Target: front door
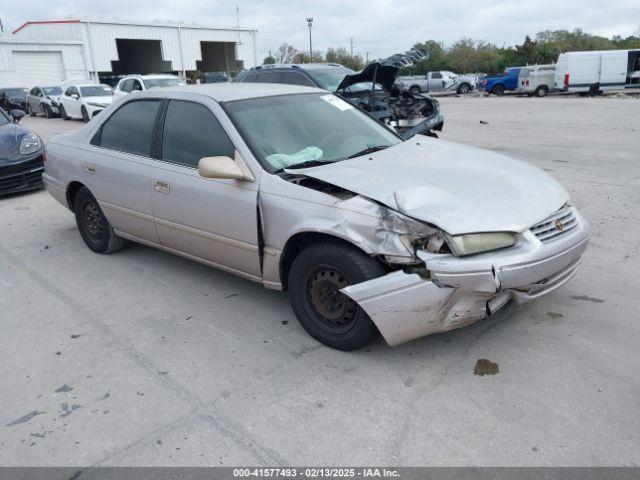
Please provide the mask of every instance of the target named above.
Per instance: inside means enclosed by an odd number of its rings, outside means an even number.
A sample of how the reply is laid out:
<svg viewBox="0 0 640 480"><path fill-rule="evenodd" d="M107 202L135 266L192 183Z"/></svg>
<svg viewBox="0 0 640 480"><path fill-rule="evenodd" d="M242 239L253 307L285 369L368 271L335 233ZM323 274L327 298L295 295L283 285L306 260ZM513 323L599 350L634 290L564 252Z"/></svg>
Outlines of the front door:
<svg viewBox="0 0 640 480"><path fill-rule="evenodd" d="M185 100L170 100L167 106L157 160L153 162L151 171L152 193L152 208L157 230L162 244L178 251L206 261L222 268L254 278L260 279L260 266L258 250L257 213L257 183L233 180L203 178L198 173L197 167L200 158L214 156L227 156L234 158L236 149L225 130L212 110L216 106Z"/></svg>

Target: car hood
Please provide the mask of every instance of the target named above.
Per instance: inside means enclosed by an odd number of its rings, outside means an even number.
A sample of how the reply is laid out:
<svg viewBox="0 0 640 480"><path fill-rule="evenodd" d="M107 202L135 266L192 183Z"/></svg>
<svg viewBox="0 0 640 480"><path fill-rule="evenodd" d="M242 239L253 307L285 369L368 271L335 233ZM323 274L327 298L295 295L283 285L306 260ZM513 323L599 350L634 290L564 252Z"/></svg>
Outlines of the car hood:
<svg viewBox="0 0 640 480"><path fill-rule="evenodd" d="M0 166L7 163L12 163L19 154L19 148L22 137L30 132L29 130L15 123L10 123L0 127Z"/></svg>
<svg viewBox="0 0 640 480"><path fill-rule="evenodd" d="M86 102L89 103L111 104L114 98L110 95L108 96L86 97L85 98Z"/></svg>
<svg viewBox="0 0 640 480"><path fill-rule="evenodd" d="M399 69L395 66L383 64L379 62L374 62L369 64L361 71L354 74L346 75L339 85L336 91L341 91L353 85L364 82L373 82L374 78L375 78L376 83L388 90L392 87L396 80Z"/></svg>
<svg viewBox="0 0 640 480"><path fill-rule="evenodd" d="M313 168L288 170L292 174L302 174L348 190L374 200L411 217L434 225L453 235L465 233L501 231L523 232L561 208L569 199L568 194L558 182L541 170L526 163L489 151L418 135L405 142L372 154Z"/></svg>

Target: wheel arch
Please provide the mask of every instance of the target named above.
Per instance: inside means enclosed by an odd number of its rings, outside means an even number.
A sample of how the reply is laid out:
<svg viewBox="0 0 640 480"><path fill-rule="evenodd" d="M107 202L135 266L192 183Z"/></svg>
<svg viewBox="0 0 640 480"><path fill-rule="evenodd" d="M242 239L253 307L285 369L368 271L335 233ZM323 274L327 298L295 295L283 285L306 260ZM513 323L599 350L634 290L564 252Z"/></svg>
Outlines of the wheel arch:
<svg viewBox="0 0 640 480"><path fill-rule="evenodd" d="M69 209L73 211L75 198L79 190L83 187L85 187L85 185L78 181L71 181L67 187L66 196L67 202Z"/></svg>
<svg viewBox="0 0 640 480"><path fill-rule="evenodd" d="M288 275L292 264L296 257L306 248L316 243L324 241L336 242L357 250L367 256L374 256L369 252L365 251L362 247L353 242L342 237L327 233L314 231L302 231L294 234L288 239L280 256L279 265L279 274L282 288L285 292L288 288Z"/></svg>

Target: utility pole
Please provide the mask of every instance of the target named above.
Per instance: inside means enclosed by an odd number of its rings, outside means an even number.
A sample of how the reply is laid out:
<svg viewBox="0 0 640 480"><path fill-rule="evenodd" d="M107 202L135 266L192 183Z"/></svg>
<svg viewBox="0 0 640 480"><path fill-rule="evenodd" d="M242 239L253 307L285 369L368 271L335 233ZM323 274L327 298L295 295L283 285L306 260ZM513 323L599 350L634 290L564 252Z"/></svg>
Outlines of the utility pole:
<svg viewBox="0 0 640 480"><path fill-rule="evenodd" d="M4 26L2 22L2 19L0 19L0 32L4 32Z"/></svg>
<svg viewBox="0 0 640 480"><path fill-rule="evenodd" d="M352 59L353 57L353 38L350 38L350 52Z"/></svg>
<svg viewBox="0 0 640 480"><path fill-rule="evenodd" d="M238 4L236 7L236 21L237 19L236 25L237 29L240 25L239 8Z"/></svg>
<svg viewBox="0 0 640 480"><path fill-rule="evenodd" d="M312 40L312 30L313 18L309 16L306 20L308 25L309 31L309 50L310 54L309 61L311 64L313 61Z"/></svg>
<svg viewBox="0 0 640 480"><path fill-rule="evenodd" d="M369 52L366 52L366 64L364 65L368 65L369 63Z"/></svg>

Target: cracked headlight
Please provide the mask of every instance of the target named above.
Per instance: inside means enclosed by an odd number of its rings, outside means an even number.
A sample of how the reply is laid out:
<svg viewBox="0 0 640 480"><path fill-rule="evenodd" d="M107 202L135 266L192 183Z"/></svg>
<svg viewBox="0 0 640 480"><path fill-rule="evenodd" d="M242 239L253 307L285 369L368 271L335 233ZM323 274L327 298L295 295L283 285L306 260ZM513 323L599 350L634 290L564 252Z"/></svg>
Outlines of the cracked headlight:
<svg viewBox="0 0 640 480"><path fill-rule="evenodd" d="M425 223L415 220L396 211L386 208L385 207L383 217L383 225L384 230L395 233L415 261L415 251L418 249L424 249L434 253L442 253L442 247L446 247L444 236L441 231ZM402 262L396 256L387 258L394 263L407 263L406 259Z"/></svg>
<svg viewBox="0 0 640 480"><path fill-rule="evenodd" d="M490 251L512 246L516 244L517 238L515 234L510 232L494 232L488 233L467 234L447 237L448 243L451 249L456 255L461 256Z"/></svg>
<svg viewBox="0 0 640 480"><path fill-rule="evenodd" d="M38 136L32 133L29 133L23 137L21 141L19 150L20 154L25 155L31 154L36 152L42 148L42 144Z"/></svg>

